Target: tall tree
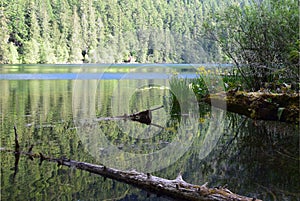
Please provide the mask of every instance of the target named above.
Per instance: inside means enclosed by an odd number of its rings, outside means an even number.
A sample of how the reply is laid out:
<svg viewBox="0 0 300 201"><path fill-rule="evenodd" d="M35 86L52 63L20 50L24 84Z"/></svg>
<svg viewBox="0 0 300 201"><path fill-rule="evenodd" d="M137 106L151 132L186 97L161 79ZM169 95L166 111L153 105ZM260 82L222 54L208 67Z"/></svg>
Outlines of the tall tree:
<svg viewBox="0 0 300 201"><path fill-rule="evenodd" d="M0 19L1 17L0 26L0 61L0 65L1 63L4 64L13 62L11 60L10 62L9 55L10 57L9 46L9 34L8 23L7 25L8 20L4 14L4 7L0 7Z"/></svg>
<svg viewBox="0 0 300 201"><path fill-rule="evenodd" d="M69 62L72 63L81 63L83 59L82 52L83 47L82 36L82 32L80 23L80 19L77 12L77 7L74 7L73 9L72 22L71 21L70 38L69 43L70 49L70 53Z"/></svg>
<svg viewBox="0 0 300 201"><path fill-rule="evenodd" d="M68 40L70 27L71 15L72 11L69 10L71 9L67 0L55 0L57 1L52 1L53 9L55 12L52 13L55 15L55 21L54 19L52 23L53 29L53 39L55 55L58 63L67 63L69 59L69 53Z"/></svg>
<svg viewBox="0 0 300 201"><path fill-rule="evenodd" d="M7 14L9 21L10 28L9 26L10 35L9 42L11 42L16 46L15 48L11 46L10 50L11 49L17 49L18 53L20 57L20 60L23 55L23 47L24 43L28 38L28 27L26 24L25 12L26 8L25 4L26 2L22 0L13 0L6 4L5 14Z"/></svg>
<svg viewBox="0 0 300 201"><path fill-rule="evenodd" d="M1 37L5 38L9 35L8 42L12 42L18 52L20 61L24 63L48 63L81 62L83 58L81 54L82 50L88 50L89 62L120 62L130 55L134 55L139 62L160 62L164 61L173 62L185 62L182 56L185 47L181 41L184 34L200 46L204 47L205 51L209 52L209 56L198 61L210 60L221 61L219 50L215 43L204 40L201 34L203 25L203 20L213 8L227 7L229 1L241 5L237 0L225 1L226 3L216 1L182 0L152 0L105 0L101 1L87 0L45 0L41 1L35 0L2 0L3 14L2 26L3 30ZM294 44L290 59L295 60L298 47ZM2 52L12 48L5 48L6 39L1 41ZM165 48L162 44L168 41L168 52L164 52ZM1 63L8 62L6 57L2 56ZM152 35L150 33L152 29L154 31ZM249 2L247 0L241 2Z"/></svg>
<svg viewBox="0 0 300 201"><path fill-rule="evenodd" d="M42 41L40 42L41 46L40 51L40 63L56 63L56 58L54 53L52 36L53 32L51 31L50 31L52 27L51 20L52 22L53 13L51 4L49 0L45 0L40 2L39 7L39 15L41 31L41 37Z"/></svg>
<svg viewBox="0 0 300 201"><path fill-rule="evenodd" d="M36 11L37 10L34 1L29 1L27 7L27 12L26 16L28 21L29 32L28 36L28 40L24 42L24 46L23 61L25 63L32 63L32 64L41 62L40 61L39 53L40 51L40 43L41 39L40 34L40 29L37 18Z"/></svg>
<svg viewBox="0 0 300 201"><path fill-rule="evenodd" d="M53 28L52 40L53 42L53 48L57 64L58 63L66 63L68 62L69 54L69 50L68 48L66 39L64 34L60 32L58 24L54 21L52 26Z"/></svg>

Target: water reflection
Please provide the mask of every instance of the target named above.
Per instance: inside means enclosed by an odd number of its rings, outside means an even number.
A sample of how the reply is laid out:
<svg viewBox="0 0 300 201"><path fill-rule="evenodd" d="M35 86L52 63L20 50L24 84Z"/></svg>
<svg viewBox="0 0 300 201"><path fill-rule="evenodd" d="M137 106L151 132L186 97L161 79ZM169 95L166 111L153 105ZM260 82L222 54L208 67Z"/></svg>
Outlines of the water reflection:
<svg viewBox="0 0 300 201"><path fill-rule="evenodd" d="M198 162L196 153L199 146L194 146L195 151L188 160L192 161L189 167L192 173L188 173L184 175L194 182L210 181L210 184L214 186L228 186L232 190L251 197L258 197L264 200L296 200L300 195L298 191L300 187L299 156L299 127L291 125L277 122L255 121L234 114L228 113L225 119L225 131L214 150L207 157Z"/></svg>
<svg viewBox="0 0 300 201"><path fill-rule="evenodd" d="M172 107L171 98L172 91L168 86L168 80L129 80L125 79L110 84L111 91L105 91L108 93L103 94L102 85L105 85L105 81L85 80L77 80L74 87L76 91L73 96L73 112L77 128L77 132L82 142L86 147L88 152L98 161L110 167L126 170L134 168L139 171L146 172L151 172L160 170L167 167L178 160L189 148L198 132L199 112L196 102L196 98L191 89L187 89L185 97L177 97L182 111L185 115L179 122L177 118L171 118L170 113ZM154 124L160 127L142 124L126 120L106 121L107 122L95 121L95 119L100 119L98 115L115 117L124 114L129 114L134 112L157 107L163 104L163 108L154 112L152 118Z"/></svg>
<svg viewBox="0 0 300 201"><path fill-rule="evenodd" d="M252 197L258 197L264 200L299 200L300 181L299 164L299 126L276 122L255 121L233 114L220 111L214 111L207 105L199 105L197 115L192 111L186 110L183 115L173 110L170 100L171 95L169 89L153 85L153 79L145 83L139 82L139 90L135 90L130 94L120 88L130 86L130 81L120 82L116 80L82 80L76 83L71 80L1 80L0 117L1 147L14 148L13 124L17 126L21 148L27 150L34 143L33 152L42 152L56 157L65 156L73 159L95 163L119 162L123 160L124 168L142 168L161 165L161 161L172 162L162 170L157 171L153 174L171 179L176 177L178 172L182 171L184 179L191 183L202 184L208 181L210 186L218 186L227 184L232 191ZM92 174L70 168L63 168L51 163L43 162L40 166L38 161L33 161L21 156L18 165L18 171L14 178L15 155L1 152L1 200L103 200L107 199L126 200L164 200L153 195L147 198L147 193L133 187ZM128 114L163 104L165 108L153 112L153 122L164 126L164 130L150 126L127 121L115 121L93 122L96 117ZM176 154L176 149L182 148L185 152L179 157L165 153L158 156L148 153L154 153L167 147L175 148L171 150ZM136 158L129 160L125 160L126 154L147 155L146 159ZM128 99L126 110L122 106L120 100L113 97L121 97ZM114 153L107 161L102 160L104 155ZM79 119L74 119L77 115L84 121L81 125L75 122ZM137 167L142 161L148 161L143 167ZM161 80L161 85L167 86L167 80ZM112 146L107 148L104 139ZM188 135L196 130L196 134ZM73 93L76 87L77 93ZM80 102L75 102L80 98Z"/></svg>

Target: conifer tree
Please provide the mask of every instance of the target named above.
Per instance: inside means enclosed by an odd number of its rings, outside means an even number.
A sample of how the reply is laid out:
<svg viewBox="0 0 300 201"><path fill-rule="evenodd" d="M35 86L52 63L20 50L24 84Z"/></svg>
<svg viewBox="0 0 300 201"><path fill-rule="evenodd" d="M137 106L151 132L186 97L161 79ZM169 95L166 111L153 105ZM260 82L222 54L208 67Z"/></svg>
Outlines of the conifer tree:
<svg viewBox="0 0 300 201"><path fill-rule="evenodd" d="M89 12L88 19L88 32L87 34L88 38L87 42L88 54L89 56L93 54L95 51L98 44L97 37L97 26L96 13L95 9L93 5L93 1L91 0L89 0L88 5L88 14ZM94 62L94 60L91 60L91 62Z"/></svg>
<svg viewBox="0 0 300 201"><path fill-rule="evenodd" d="M23 63L63 63L70 62L75 63L82 62L82 51L87 50L85 62L121 62L131 55L135 57L137 62L187 62L182 56L188 52L182 38L186 36L201 48L208 52L207 57L200 58L198 62L209 61L221 61L220 48L213 42L203 39L203 22L213 9L226 7L233 2L239 5L246 4L250 0L243 0L241 4L236 0L224 1L226 2L195 0L158 0L154 1L148 0L105 0L101 1L89 0L45 0L41 1L35 0L2 0L2 9L1 25L2 29L0 47L0 63L10 63L11 54L4 51L17 50L19 59ZM8 44L13 43L15 48Z"/></svg>
<svg viewBox="0 0 300 201"><path fill-rule="evenodd" d="M9 37L8 26L7 21L8 21L5 15L4 14L4 8L2 7L0 7L0 19L1 17L0 26L0 64L5 64L13 62L11 60L10 62L9 55Z"/></svg>
<svg viewBox="0 0 300 201"><path fill-rule="evenodd" d="M23 47L24 43L28 38L28 27L26 24L25 19L25 9L26 11L25 1L19 0L13 0L9 2L8 2L6 7L5 12L8 16L10 27L9 26L10 35L9 42L12 42L15 47L10 46L10 50L14 53L13 57L11 57L15 59L16 55L15 50L17 50L19 56L18 60L21 60L23 55Z"/></svg>
<svg viewBox="0 0 300 201"><path fill-rule="evenodd" d="M16 46L11 42L9 44L9 51L7 52L9 52L8 56L9 54L8 59L9 63L14 64L18 64L20 63L19 54Z"/></svg>
<svg viewBox="0 0 300 201"><path fill-rule="evenodd" d="M42 40L40 44L41 44L40 51L40 63L56 63L56 58L54 53L52 36L53 32L51 31L50 30L52 26L53 25L49 22L51 21L53 16L51 4L49 0L45 0L40 2L39 9L39 15L41 27L41 38Z"/></svg>
<svg viewBox="0 0 300 201"><path fill-rule="evenodd" d="M54 21L52 26L53 28L53 37L52 39L54 48L54 52L57 64L58 63L67 63L69 56L69 51L67 47L66 40L63 34L60 32L58 24Z"/></svg>
<svg viewBox="0 0 300 201"><path fill-rule="evenodd" d="M34 1L30 1L28 6L27 13L29 32L28 41L25 41L24 44L23 63L26 63L35 64L40 62L39 54L40 50L40 44L39 42L41 41L40 34L40 30L36 14L36 9Z"/></svg>
<svg viewBox="0 0 300 201"><path fill-rule="evenodd" d="M70 32L70 42L69 40L70 51L69 62L72 63L81 63L83 59L82 52L83 45L82 40L82 34L80 22L80 19L77 12L77 8L75 5L73 8L73 12L71 25Z"/></svg>
<svg viewBox="0 0 300 201"><path fill-rule="evenodd" d="M72 18L71 13L73 13L69 10L71 9L67 0L57 0L56 3L52 4L56 10L55 14L56 16L56 22L58 23L53 22L54 38L55 38L54 43L55 54L57 59L58 64L59 63L67 63L69 59L69 49L68 45L69 41L68 41L70 26L71 16Z"/></svg>

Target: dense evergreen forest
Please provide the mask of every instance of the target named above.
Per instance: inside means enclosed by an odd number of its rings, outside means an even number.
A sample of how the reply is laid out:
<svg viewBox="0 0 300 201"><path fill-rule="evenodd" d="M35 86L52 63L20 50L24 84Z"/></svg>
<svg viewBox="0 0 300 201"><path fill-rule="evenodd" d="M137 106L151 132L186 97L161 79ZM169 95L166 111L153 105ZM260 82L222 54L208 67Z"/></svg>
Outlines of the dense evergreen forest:
<svg viewBox="0 0 300 201"><path fill-rule="evenodd" d="M94 63L108 63L132 61L143 63L147 62L186 63L230 62L271 64L289 63L292 59L294 63L299 63L300 44L299 39L299 2L294 0L275 1L271 0L229 0L223 1L209 0L74 0L2 0L0 7L1 26L0 39L0 63L80 63L84 61ZM286 63L285 59L290 59Z"/></svg>
<svg viewBox="0 0 300 201"><path fill-rule="evenodd" d="M127 61L132 57L136 62L196 63L203 62L219 62L224 61L219 46L213 41L205 39L202 33L204 20L217 9L233 3L243 6L246 2L239 3L234 0L229 0L225 2L214 0L106 0L99 1L89 0L3 0L0 9L1 22L0 43L0 63L81 63L85 57L85 62L99 63L122 62Z"/></svg>

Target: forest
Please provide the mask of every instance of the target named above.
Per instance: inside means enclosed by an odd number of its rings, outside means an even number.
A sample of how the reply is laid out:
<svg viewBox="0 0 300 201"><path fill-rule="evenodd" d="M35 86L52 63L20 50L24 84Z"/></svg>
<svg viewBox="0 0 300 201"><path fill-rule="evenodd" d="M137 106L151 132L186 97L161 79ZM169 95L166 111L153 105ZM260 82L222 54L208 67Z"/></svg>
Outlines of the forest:
<svg viewBox="0 0 300 201"><path fill-rule="evenodd" d="M83 63L116 63L123 62L156 63L223 63L232 62L236 64L254 64L258 66L264 65L263 75L271 68L280 68L286 64L298 64L288 71L289 75L298 73L300 48L299 35L299 2L294 0L276 1L269 1L245 0L241 1L231 0L224 1L210 0L144 0L112 0L95 1L91 0L46 0L42 1L34 0L3 0L0 6L1 25L0 42L0 64L10 64ZM256 73L255 66L251 73Z"/></svg>
<svg viewBox="0 0 300 201"><path fill-rule="evenodd" d="M120 0L2 0L0 4L0 83L2 94L0 98L1 168L1 195L3 200L51 200L55 199L72 200L162 200L159 194L153 195L119 182L82 171L75 171L74 165L69 169L61 168L62 162L69 163L71 159L100 164L104 171L117 164L126 169L133 167L140 171L143 164L135 162L136 156L151 156L150 160L144 160L151 173L145 175L148 180L151 174L173 180L181 171L185 180L205 187L208 181L212 191L228 189L255 200L294 200L299 198L299 93L300 89L299 76L300 41L299 36L299 0L289 0ZM124 114L123 109L128 105L131 110L130 114L157 106L165 105L153 119L158 126L154 129L148 125L138 125L130 121L93 121ZM109 67L107 74L123 73L136 75L135 79L79 79L78 74L83 70L83 75L102 73L100 62ZM139 72L145 73L141 66L146 66L149 72L165 72L168 66L185 66L181 69L173 67L171 79L141 79ZM179 70L186 72L186 66L192 66L197 78L189 80L177 77ZM19 150L8 151L14 147L29 151L21 158ZM35 153L39 153L40 164L32 160ZM143 139L144 129L153 136ZM47 163L42 153L55 163ZM174 185L175 190L181 189L181 185ZM170 152L159 152L171 147ZM81 64L77 65L55 65L51 64ZM134 93L128 93L129 88L134 89ZM140 63L126 65L118 63ZM76 79L67 77L74 74ZM151 153L163 153L155 156ZM50 73L55 79L49 78Z"/></svg>
<svg viewBox="0 0 300 201"><path fill-rule="evenodd" d="M138 63L185 63L228 62L217 43L203 36L204 31L203 26L206 19L211 18L211 14L229 4L235 4L241 7L249 2L231 0L227 1L207 0L136 0L104 0L100 1L90 0L46 0L42 1L34 0L3 0L0 6L1 25L0 42L0 64L11 64L82 63L83 59L89 63L111 63L128 61L131 57Z"/></svg>

